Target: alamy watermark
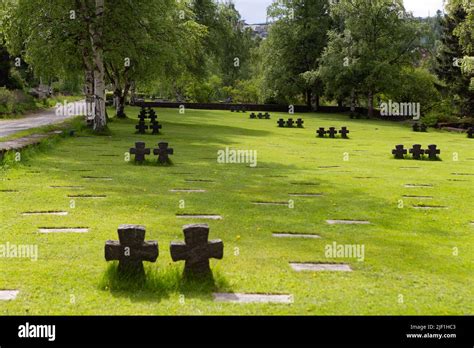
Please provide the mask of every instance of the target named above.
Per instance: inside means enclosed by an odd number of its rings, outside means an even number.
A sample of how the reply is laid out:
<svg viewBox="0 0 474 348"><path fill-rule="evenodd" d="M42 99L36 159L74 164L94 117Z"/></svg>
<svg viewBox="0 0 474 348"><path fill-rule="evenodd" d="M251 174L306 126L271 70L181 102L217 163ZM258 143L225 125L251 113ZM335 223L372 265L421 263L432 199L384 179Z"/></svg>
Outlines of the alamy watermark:
<svg viewBox="0 0 474 348"><path fill-rule="evenodd" d="M56 103L55 110L56 116L63 117L84 116L93 115L95 108L95 102L88 102L84 101L78 102L69 102L65 100L63 103Z"/></svg>
<svg viewBox="0 0 474 348"><path fill-rule="evenodd" d="M0 258L28 258L32 261L38 261L38 245L34 245L12 244L8 242L4 244L0 244Z"/></svg>
<svg viewBox="0 0 474 348"><path fill-rule="evenodd" d="M420 107L420 103L402 102L402 103L389 100L388 103L383 101L380 105L380 112L381 116L404 116L413 117L414 120L419 120L421 115Z"/></svg>
<svg viewBox="0 0 474 348"><path fill-rule="evenodd" d="M325 258L354 258L358 260L356 261L363 262L365 259L365 244L337 244L335 241L331 244L327 244L325 247Z"/></svg>
<svg viewBox="0 0 474 348"><path fill-rule="evenodd" d="M257 166L257 150L236 150L226 147L225 150L217 150L217 162L220 164L231 164L244 163L248 164L252 168Z"/></svg>

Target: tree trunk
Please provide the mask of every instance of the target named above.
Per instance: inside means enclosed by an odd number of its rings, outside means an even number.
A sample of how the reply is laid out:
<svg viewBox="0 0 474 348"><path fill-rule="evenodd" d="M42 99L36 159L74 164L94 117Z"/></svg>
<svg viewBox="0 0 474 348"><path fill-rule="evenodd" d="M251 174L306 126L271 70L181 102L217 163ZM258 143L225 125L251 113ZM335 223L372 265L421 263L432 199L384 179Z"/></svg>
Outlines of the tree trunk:
<svg viewBox="0 0 474 348"><path fill-rule="evenodd" d="M125 108L126 99L129 92L130 86L130 84L126 83L123 92L121 88L116 88L115 92L116 100L116 117L119 118L125 118L127 117L124 110Z"/></svg>
<svg viewBox="0 0 474 348"><path fill-rule="evenodd" d="M104 0L95 0L95 18L93 24L90 29L90 33L93 56L94 68L94 91L95 113L93 130L99 132L105 129L107 123L105 103L105 71L103 57L103 47L102 43L104 4Z"/></svg>
<svg viewBox="0 0 474 348"><path fill-rule="evenodd" d="M306 100L307 108L308 106L309 110L310 110L314 109L312 107L312 94L311 90L307 89L309 90L306 90Z"/></svg>
<svg viewBox="0 0 474 348"><path fill-rule="evenodd" d="M374 97L373 92L371 89L368 94L368 117L371 118L373 117L374 107Z"/></svg>
<svg viewBox="0 0 474 348"><path fill-rule="evenodd" d="M351 92L351 96L350 109L351 115L354 115L356 110L356 104L355 89L352 89Z"/></svg>

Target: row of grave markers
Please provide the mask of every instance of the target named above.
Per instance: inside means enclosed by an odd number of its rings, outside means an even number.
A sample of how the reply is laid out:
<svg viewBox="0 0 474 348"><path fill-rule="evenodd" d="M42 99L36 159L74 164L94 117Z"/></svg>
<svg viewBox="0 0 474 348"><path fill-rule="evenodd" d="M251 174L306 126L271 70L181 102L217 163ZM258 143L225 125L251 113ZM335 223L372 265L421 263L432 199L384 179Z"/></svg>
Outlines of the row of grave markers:
<svg viewBox="0 0 474 348"><path fill-rule="evenodd" d="M410 150L409 148L409 153L412 154L413 159L420 160L424 158L424 155L428 155L429 160L436 160L440 158L438 156L441 152L441 150L437 148L437 145L429 145L427 149L422 149L422 145L416 143ZM396 145L392 152L392 153L396 159L405 159L408 152L408 150L404 148L404 145Z"/></svg>
<svg viewBox="0 0 474 348"><path fill-rule="evenodd" d="M173 148L169 148L168 142L158 142L158 149L153 149L153 155L158 155L158 163L165 164L169 163L169 155L175 154ZM143 163L145 160L145 156L151 154L151 149L146 147L145 142L135 142L135 148L130 148L130 154L135 155L135 162L139 163Z"/></svg>
<svg viewBox="0 0 474 348"><path fill-rule="evenodd" d="M208 241L210 227L206 224L192 224L183 226L184 242L171 242L170 247L170 252L173 262L185 260L184 276L193 277L205 277L212 276L209 262L209 258L222 259L224 251L224 245L221 239ZM118 270L120 274L144 274L143 261L156 262L159 252L158 241L145 241L145 236L146 230L144 226L138 225L120 225L118 229L119 242L110 240L105 243L105 261L119 261Z"/></svg>
<svg viewBox="0 0 474 348"><path fill-rule="evenodd" d="M158 122L156 113L153 109L149 108L148 110L142 107L142 108L138 117L139 121L135 128L139 134L145 134L147 129L153 130L152 131L152 135L156 135L160 133L160 129L162 129L162 125ZM145 119L150 119L150 125L146 125Z"/></svg>

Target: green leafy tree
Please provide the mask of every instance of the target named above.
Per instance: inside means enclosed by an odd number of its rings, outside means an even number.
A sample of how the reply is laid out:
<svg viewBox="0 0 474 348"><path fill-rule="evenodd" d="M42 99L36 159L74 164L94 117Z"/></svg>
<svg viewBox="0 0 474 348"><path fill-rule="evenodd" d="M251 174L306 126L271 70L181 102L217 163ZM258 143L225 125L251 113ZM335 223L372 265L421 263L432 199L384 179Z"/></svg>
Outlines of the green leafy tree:
<svg viewBox="0 0 474 348"><path fill-rule="evenodd" d="M332 23L329 14L329 0L283 0L274 2L268 9L269 17L275 21L271 26L268 39L264 44L265 75L266 87L272 90L275 100L286 101L296 97L303 96L307 105L311 107L314 95L317 107L319 103L319 97L322 91L322 84L317 72L321 55L327 43L327 38L326 34Z"/></svg>

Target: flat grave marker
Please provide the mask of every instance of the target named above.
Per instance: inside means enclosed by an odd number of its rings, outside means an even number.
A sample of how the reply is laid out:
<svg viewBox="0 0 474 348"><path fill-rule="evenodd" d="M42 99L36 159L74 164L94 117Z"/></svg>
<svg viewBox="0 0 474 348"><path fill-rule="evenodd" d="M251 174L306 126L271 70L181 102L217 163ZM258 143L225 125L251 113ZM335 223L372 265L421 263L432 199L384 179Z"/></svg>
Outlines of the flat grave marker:
<svg viewBox="0 0 474 348"><path fill-rule="evenodd" d="M202 219L217 220L221 220L222 218L222 216L215 214L177 214L176 216L177 218L186 219Z"/></svg>
<svg viewBox="0 0 474 348"><path fill-rule="evenodd" d="M85 227L42 227L38 228L38 233L85 233L89 232L89 228Z"/></svg>
<svg viewBox="0 0 474 348"><path fill-rule="evenodd" d="M261 294L239 293L213 293L214 302L243 303L241 304L252 303L262 303L285 304L289 304L293 303L293 296L284 294Z"/></svg>
<svg viewBox="0 0 474 348"><path fill-rule="evenodd" d="M0 301L6 301L15 300L19 293L19 290L0 290Z"/></svg>
<svg viewBox="0 0 474 348"><path fill-rule="evenodd" d="M272 233L273 237L280 238L300 238L317 239L321 239L321 236L320 236L316 234L295 233L292 232L276 232Z"/></svg>
<svg viewBox="0 0 474 348"><path fill-rule="evenodd" d="M332 271L353 272L350 266L346 264L338 263L299 263L291 262L290 265L292 269L298 272L309 271L317 271L315 272L324 271Z"/></svg>
<svg viewBox="0 0 474 348"><path fill-rule="evenodd" d="M346 224L361 225L365 225L372 224L368 221L364 220L326 220L327 223L331 225L340 224Z"/></svg>

